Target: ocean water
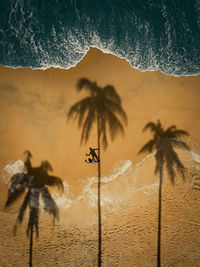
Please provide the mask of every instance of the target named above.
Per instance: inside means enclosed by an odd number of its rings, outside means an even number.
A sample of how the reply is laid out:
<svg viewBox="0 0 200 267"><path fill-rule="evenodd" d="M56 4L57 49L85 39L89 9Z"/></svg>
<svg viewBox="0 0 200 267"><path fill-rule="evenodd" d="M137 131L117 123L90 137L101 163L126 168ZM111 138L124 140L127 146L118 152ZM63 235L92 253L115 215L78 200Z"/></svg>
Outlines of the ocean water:
<svg viewBox="0 0 200 267"><path fill-rule="evenodd" d="M187 75L195 75L200 73L200 0L194 0L114 0L22 0L1 0L0 41L0 64L5 66L14 67L23 67L40 68L45 69L50 67L69 68L77 64L84 56L91 47L96 47L107 53L111 53L120 57L128 60L132 66L143 71L148 70L159 70L167 74L176 76Z"/></svg>

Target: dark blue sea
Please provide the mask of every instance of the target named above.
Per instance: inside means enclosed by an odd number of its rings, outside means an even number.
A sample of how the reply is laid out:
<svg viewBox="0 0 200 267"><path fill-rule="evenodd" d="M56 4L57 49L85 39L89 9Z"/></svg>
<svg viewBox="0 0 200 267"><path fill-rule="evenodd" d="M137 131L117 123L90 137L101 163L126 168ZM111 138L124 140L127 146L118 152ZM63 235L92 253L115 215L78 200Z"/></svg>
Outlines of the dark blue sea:
<svg viewBox="0 0 200 267"><path fill-rule="evenodd" d="M0 29L0 65L15 67L47 68L52 67L69 68L79 62L91 47L96 47L107 53L111 53L119 57L127 59L133 67L143 71L148 70L159 70L170 75L195 75L200 73L200 0L45 0L1 0L0 5L1 10Z"/></svg>

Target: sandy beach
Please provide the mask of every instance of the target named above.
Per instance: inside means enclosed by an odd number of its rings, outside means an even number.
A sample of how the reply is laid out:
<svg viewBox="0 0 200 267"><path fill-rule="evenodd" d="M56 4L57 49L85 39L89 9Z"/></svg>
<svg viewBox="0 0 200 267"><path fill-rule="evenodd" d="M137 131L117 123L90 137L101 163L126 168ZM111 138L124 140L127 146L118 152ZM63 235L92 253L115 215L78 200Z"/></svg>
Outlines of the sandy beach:
<svg viewBox="0 0 200 267"><path fill-rule="evenodd" d="M77 80L84 77L96 82L101 87L113 85L121 98L123 108L127 114L128 124L124 128L125 136L117 136L113 142L108 137L108 148L101 151L102 174L103 252L103 267L111 267L156 266L156 246L158 187L158 178L155 174L155 155L137 154L143 145L152 138L150 131L142 132L146 123L159 120L165 129L172 125L189 133L189 137L183 139L190 145L191 153L177 150L185 167L185 182L176 174L174 186L164 171L163 193L162 258L163 266L200 267L199 236L199 204L200 192L195 184L200 174L199 168L200 160L200 106L200 76L180 77L168 76L158 71L152 72L142 72L132 68L129 63L110 54L106 54L92 47L88 53L78 65L68 70L58 69L37 70L0 67L0 141L1 145L0 166L2 173L0 183L1 190L0 199L0 226L1 230L0 259L0 266L25 266L28 261L28 239L25 234L28 215L19 228L17 234L14 238L11 230L15 222L21 199L11 208L4 210L8 187L8 179L5 175L4 168L11 161L24 160L24 151L30 150L33 156L32 161L33 166L39 166L43 160L48 160L53 168L52 175L56 175L64 181L65 191L63 195L55 189L50 190L60 209L60 219L53 228L49 216L40 211L40 237L34 244L33 266L68 266L72 267L85 266L96 267L97 253L97 224L96 190L97 166L84 163L89 147L97 147L97 139L96 126L92 131L88 143L80 145L81 132L76 121L67 121L67 113L72 105L87 95L87 92L76 92Z"/></svg>

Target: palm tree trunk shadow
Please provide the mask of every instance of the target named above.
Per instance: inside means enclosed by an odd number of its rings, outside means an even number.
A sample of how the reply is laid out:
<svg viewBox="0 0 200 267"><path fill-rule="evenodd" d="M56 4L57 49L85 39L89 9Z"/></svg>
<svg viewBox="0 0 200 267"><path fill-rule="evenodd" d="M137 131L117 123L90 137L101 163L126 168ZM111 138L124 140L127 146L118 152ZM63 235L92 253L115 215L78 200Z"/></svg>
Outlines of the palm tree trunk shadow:
<svg viewBox="0 0 200 267"><path fill-rule="evenodd" d="M33 248L33 223L31 226L30 233L30 237L29 252L29 267L32 267L32 262Z"/></svg>
<svg viewBox="0 0 200 267"><path fill-rule="evenodd" d="M163 163L161 163L160 169L159 186L158 204L158 228L157 245L157 267L160 267L161 265L161 221L162 205L162 187L163 171Z"/></svg>
<svg viewBox="0 0 200 267"><path fill-rule="evenodd" d="M98 117L97 124L97 131L98 135L97 139L98 147L98 160L99 158L98 167L98 267L100 267L102 262L102 226L101 209L101 168L100 151L100 130L99 123L99 119Z"/></svg>

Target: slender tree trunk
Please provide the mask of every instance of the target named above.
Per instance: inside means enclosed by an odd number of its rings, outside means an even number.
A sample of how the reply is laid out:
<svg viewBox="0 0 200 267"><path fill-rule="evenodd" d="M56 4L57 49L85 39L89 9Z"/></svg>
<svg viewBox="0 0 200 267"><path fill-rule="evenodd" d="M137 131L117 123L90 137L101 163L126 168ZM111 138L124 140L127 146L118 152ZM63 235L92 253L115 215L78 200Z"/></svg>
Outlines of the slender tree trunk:
<svg viewBox="0 0 200 267"><path fill-rule="evenodd" d="M161 163L160 171L159 184L159 188L158 205L158 228L157 251L157 267L161 267L161 221L162 205L162 187L163 171L163 163Z"/></svg>
<svg viewBox="0 0 200 267"><path fill-rule="evenodd" d="M101 180L101 169L100 152L100 129L99 120L99 116L97 116L97 134L98 152L98 160L99 158L98 167L98 267L101 267L102 257L102 232L101 215Z"/></svg>
<svg viewBox="0 0 200 267"><path fill-rule="evenodd" d="M33 225L31 225L30 234L30 240L29 255L29 267L32 267L32 258L33 244Z"/></svg>

